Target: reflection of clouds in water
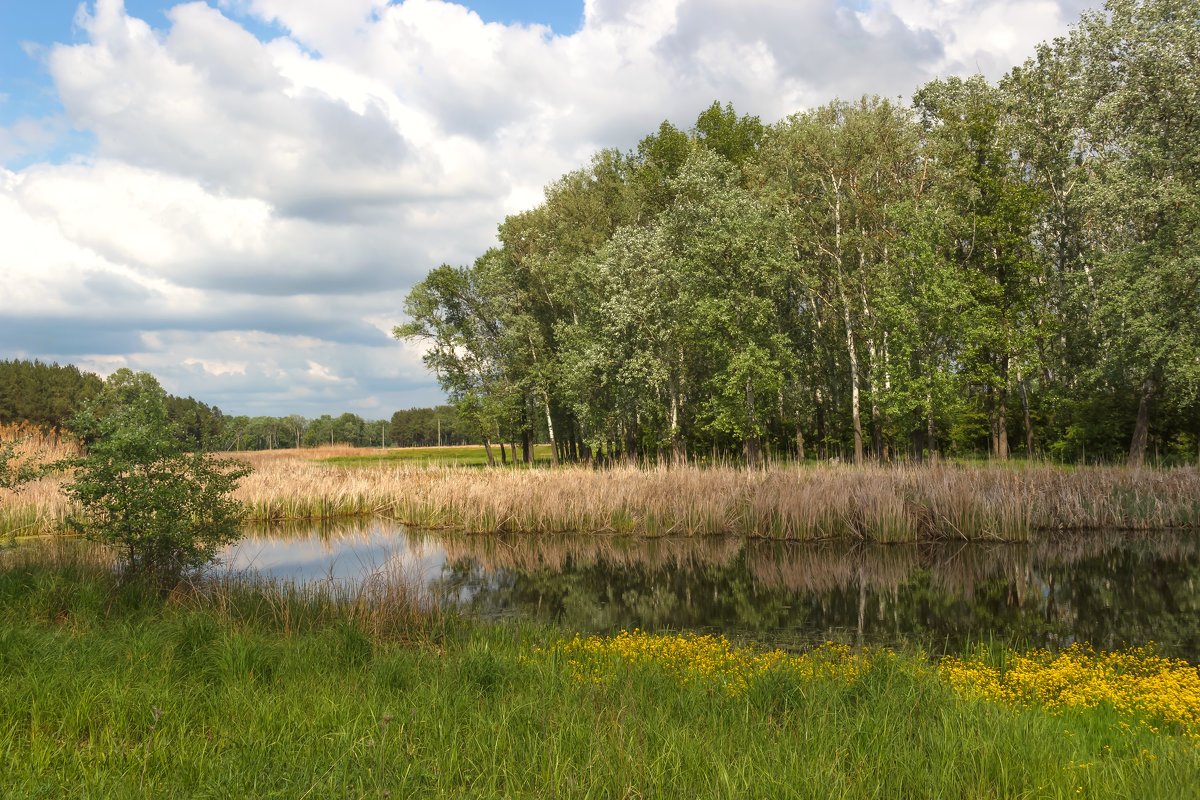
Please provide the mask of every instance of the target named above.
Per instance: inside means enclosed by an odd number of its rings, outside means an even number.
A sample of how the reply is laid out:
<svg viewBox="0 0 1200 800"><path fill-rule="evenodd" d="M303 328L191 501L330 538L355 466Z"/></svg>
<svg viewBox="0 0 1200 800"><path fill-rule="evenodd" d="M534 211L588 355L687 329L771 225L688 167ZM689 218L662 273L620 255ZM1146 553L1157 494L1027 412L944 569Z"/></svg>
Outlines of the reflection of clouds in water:
<svg viewBox="0 0 1200 800"><path fill-rule="evenodd" d="M731 569L741 558L753 584L761 589L819 593L864 586L876 591L895 592L919 570L928 570L937 588L950 595L969 600L980 582L1000 578L1008 580L1022 597L1030 589L1035 596L1046 596L1045 570L1135 546L1151 555L1172 560L1196 556L1196 543L1173 536L1131 538L1115 531L1029 545L937 544L876 545L835 541L810 543L746 540L735 537L646 537L591 535L470 535L411 530L394 522L382 520L345 520L319 525L294 525L251 528L244 539L221 554L222 570L302 583L323 580L358 583L371 576L396 577L427 587L444 576L453 563L472 562L477 579L541 571L567 573L582 569L666 571L695 575L709 569Z"/></svg>
<svg viewBox="0 0 1200 800"><path fill-rule="evenodd" d="M356 527L340 527L334 530L292 528L275 532L257 530L225 550L220 557L222 571L301 583L330 580L352 584L361 582L372 576L394 576L410 580L417 579L425 586L440 573L446 560L445 552L428 540L411 541L402 527L390 523L360 522Z"/></svg>

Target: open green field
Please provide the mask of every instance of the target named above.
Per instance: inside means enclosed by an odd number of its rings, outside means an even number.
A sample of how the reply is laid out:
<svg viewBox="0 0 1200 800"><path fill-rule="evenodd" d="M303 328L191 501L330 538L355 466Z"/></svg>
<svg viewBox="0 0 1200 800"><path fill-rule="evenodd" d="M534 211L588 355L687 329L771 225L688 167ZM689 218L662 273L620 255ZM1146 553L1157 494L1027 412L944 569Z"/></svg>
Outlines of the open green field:
<svg viewBox="0 0 1200 800"><path fill-rule="evenodd" d="M1134 702L1120 691L1090 708L1070 705L1067 688L1087 682L1053 662L1033 682L1039 696L1059 691L1059 707L996 696L985 675L1006 661L1017 676L1015 654L997 652L939 666L920 654L827 647L808 654L767 653L704 637L625 634L609 639L574 639L552 629L483 624L419 613L398 594L389 600L229 585L163 594L117 582L99 566L11 561L0 574L0 722L0 783L7 798L246 797L818 797L823 798L1186 797L1200 782L1200 708L1194 667L1159 668L1139 653L1122 660ZM1136 689L1159 686L1154 681L1175 681L1174 704L1138 707ZM1071 664L1090 675L1098 669L1084 658Z"/></svg>
<svg viewBox="0 0 1200 800"><path fill-rule="evenodd" d="M394 448L381 451L364 449L362 454L333 456L321 460L327 463L348 466L384 466L396 464L426 466L487 466L486 450L482 445L467 445L463 446ZM549 444L539 444L534 447L534 458L536 464L550 464L552 458ZM519 461L514 460L512 450L508 447L509 466L520 466ZM499 466L501 459L499 446L493 446L495 460Z"/></svg>

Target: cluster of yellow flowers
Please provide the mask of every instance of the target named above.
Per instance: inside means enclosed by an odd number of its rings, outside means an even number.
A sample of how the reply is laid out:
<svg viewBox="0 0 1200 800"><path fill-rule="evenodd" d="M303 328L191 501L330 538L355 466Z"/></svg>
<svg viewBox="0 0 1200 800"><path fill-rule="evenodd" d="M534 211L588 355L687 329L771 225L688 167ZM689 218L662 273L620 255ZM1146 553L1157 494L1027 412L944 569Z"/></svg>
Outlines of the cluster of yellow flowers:
<svg viewBox="0 0 1200 800"><path fill-rule="evenodd" d="M1200 669L1183 660L1161 657L1150 647L1098 654L1088 646L1075 645L1057 654L1037 650L1013 657L1001 668L990 665L981 658L969 659L944 658L938 666L942 677L960 693L1011 703L1034 704L1057 710L1068 708L1092 708L1108 703L1119 715L1136 720L1153 731L1163 724L1191 738L1200 739Z"/></svg>
<svg viewBox="0 0 1200 800"><path fill-rule="evenodd" d="M1009 704L1036 705L1056 711L1068 708L1093 708L1106 704L1121 717L1156 732L1162 727L1200 741L1200 669L1186 661L1159 656L1151 646L1101 654L1086 646L1076 645L1056 654L1045 650L1009 655L1002 667L994 666L984 657L940 659L935 672L920 658L907 665L922 674L936 674L960 694ZM637 629L610 636L579 636L555 646L550 652L564 660L573 678L583 683L610 685L630 669L648 668L658 670L684 685L697 685L735 697L744 695L754 681L771 671L804 680L835 680L852 684L879 658L898 658L891 650L859 650L830 642L804 654L735 646L722 636L690 634L650 634Z"/></svg>
<svg viewBox="0 0 1200 800"><path fill-rule="evenodd" d="M826 678L852 682L867 668L872 654L856 652L845 646L828 643L804 655L792 655L778 649L770 650L734 646L723 636L699 635L688 633L657 635L635 629L607 637L593 636L584 638L578 635L554 649L565 658L572 675L582 683L609 684L629 667L652 667L669 675L684 685L700 685L733 697L744 695L755 679L771 671L787 671L801 678Z"/></svg>

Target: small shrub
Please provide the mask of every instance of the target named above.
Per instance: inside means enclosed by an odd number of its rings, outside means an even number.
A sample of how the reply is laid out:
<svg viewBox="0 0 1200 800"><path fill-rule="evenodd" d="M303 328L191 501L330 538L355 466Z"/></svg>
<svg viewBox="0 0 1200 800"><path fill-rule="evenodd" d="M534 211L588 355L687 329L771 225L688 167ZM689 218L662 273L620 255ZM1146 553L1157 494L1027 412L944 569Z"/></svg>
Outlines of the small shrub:
<svg viewBox="0 0 1200 800"><path fill-rule="evenodd" d="M187 452L182 439L167 418L166 393L151 375L123 369L109 377L100 396L73 419L72 427L87 449L83 456L64 462L75 470L74 479L64 487L65 493L79 504L80 514L69 521L73 527L90 539L115 547L126 571L171 585L184 573L208 563L221 547L237 539L244 506L230 497L239 479L250 473L247 465L238 461L217 459L201 452Z"/></svg>

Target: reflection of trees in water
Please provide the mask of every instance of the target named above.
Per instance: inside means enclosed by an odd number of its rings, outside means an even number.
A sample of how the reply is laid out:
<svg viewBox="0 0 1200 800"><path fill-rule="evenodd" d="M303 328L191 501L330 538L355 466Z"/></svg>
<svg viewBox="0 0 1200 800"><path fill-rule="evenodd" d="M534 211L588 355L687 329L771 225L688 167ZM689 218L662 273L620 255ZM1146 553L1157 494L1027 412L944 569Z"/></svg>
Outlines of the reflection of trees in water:
<svg viewBox="0 0 1200 800"><path fill-rule="evenodd" d="M689 627L805 639L837 638L869 642L911 640L931 647L956 649L969 643L997 639L1032 645L1054 645L1082 639L1107 648L1160 640L1167 651L1192 658L1200 656L1197 543L1195 538L1166 534L1133 538L1115 533L1041 541L1030 545L931 544L882 546L838 542L803 544L723 539L642 539L594 536L556 537L438 537L450 563L441 580L444 590L471 597L470 607L485 614L526 613L592 631L624 627Z"/></svg>
<svg viewBox="0 0 1200 800"><path fill-rule="evenodd" d="M527 615L584 630L687 628L721 631L783 641L837 639L870 642L915 641L934 649L958 649L967 643L996 639L1038 646L1085 640L1107 649L1152 640L1163 642L1168 653L1200 659L1200 541L1195 535L1160 534L1134 536L1114 532L1046 538L1030 544L937 543L882 545L849 542L793 543L725 537L642 538L599 535L469 535L413 531L372 519L311 527L256 529L251 537L319 536L328 547L393 534L403 537L409 553L446 552L446 565L426 588L431 595L487 615Z"/></svg>

